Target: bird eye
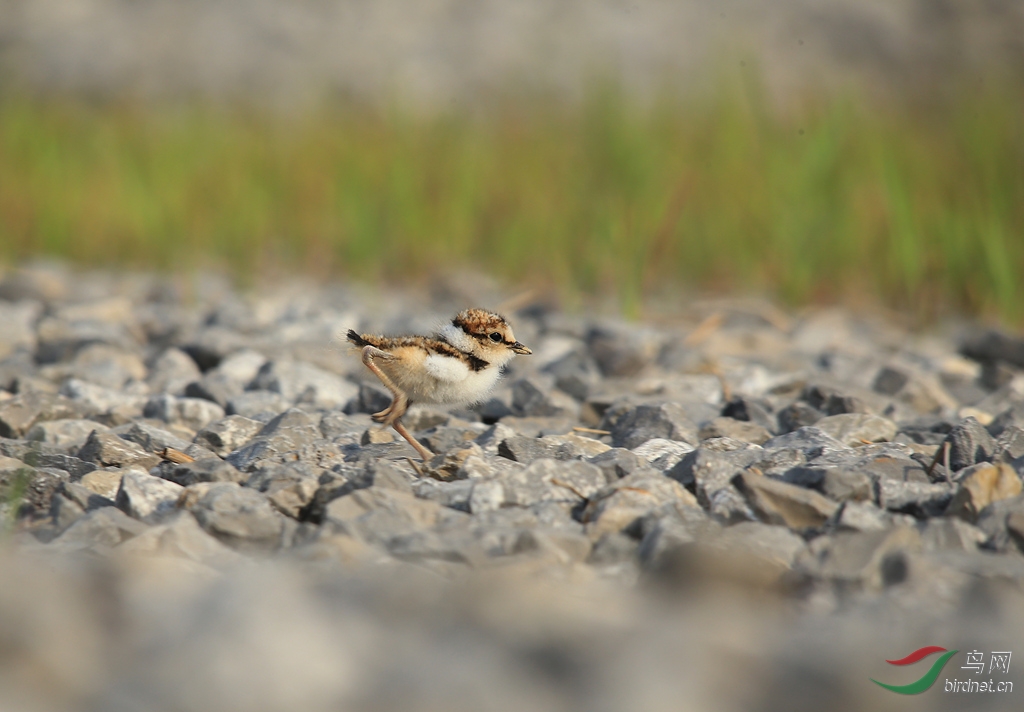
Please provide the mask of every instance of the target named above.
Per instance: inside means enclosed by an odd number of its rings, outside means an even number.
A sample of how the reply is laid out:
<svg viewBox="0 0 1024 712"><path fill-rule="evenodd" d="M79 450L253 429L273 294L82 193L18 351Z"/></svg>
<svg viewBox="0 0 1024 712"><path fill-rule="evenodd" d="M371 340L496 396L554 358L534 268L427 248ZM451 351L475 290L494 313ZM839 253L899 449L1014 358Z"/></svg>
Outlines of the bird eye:
<svg viewBox="0 0 1024 712"><path fill-rule="evenodd" d="M492 341L497 343L502 341L502 335L498 332L493 332L488 336Z"/></svg>

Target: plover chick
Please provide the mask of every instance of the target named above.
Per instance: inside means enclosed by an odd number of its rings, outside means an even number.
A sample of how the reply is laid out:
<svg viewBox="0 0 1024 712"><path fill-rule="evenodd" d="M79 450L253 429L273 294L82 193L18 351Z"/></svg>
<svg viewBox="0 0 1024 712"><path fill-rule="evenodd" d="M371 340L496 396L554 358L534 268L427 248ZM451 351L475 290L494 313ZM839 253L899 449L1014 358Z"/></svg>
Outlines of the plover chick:
<svg viewBox="0 0 1024 712"><path fill-rule="evenodd" d="M361 349L363 363L376 375L394 397L388 407L372 416L373 420L385 426L390 425L417 450L425 462L433 454L412 436L400 421L412 403L455 404L470 404L483 400L500 378L502 367L517 354L531 354L531 350L515 339L512 329L504 317L492 312L474 308L459 313L432 336L409 336L391 337L348 331L347 339Z"/></svg>

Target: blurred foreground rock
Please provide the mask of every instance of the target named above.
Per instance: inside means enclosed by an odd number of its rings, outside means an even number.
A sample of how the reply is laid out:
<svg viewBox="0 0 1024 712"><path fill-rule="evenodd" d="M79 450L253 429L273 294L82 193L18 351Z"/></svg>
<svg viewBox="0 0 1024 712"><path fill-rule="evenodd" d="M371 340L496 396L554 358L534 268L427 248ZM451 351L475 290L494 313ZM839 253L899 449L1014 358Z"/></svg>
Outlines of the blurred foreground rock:
<svg viewBox="0 0 1024 712"><path fill-rule="evenodd" d="M437 456L421 465L409 445L373 425L368 412L380 408L378 389L355 354L336 341L310 341L322 324L385 332L426 331L468 302L405 295L370 301L343 286L284 285L245 295L213 282L82 274L55 290L53 275L40 267L0 277L1 303L19 318L0 363L0 498L0 698L2 710L636 709L641 710L962 709L962 699L939 689L907 699L868 680L906 681L884 663L928 644L960 650L946 673L963 677L964 650L1009 651L1024 632L1024 379L1006 362L1000 383L988 381L983 364L958 356L959 340L942 333L920 336L837 312L811 312L799 319L763 319L765 304L706 303L657 326L562 314L538 304L508 316L535 356L517 358L489 401L452 411L416 406L407 421ZM1015 709L1000 695L971 696L970 709ZM496 307L498 296L480 292L472 302Z"/></svg>

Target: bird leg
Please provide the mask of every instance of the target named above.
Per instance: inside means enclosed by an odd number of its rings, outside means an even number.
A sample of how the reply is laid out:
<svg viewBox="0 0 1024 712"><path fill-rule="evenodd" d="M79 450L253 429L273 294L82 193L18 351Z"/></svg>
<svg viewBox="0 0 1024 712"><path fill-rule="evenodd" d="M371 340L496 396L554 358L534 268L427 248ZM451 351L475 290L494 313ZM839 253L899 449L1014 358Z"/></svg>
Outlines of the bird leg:
<svg viewBox="0 0 1024 712"><path fill-rule="evenodd" d="M392 424L395 430L415 448L425 463L432 458L434 454L424 446L417 441L407 430L400 420L396 419Z"/></svg>
<svg viewBox="0 0 1024 712"><path fill-rule="evenodd" d="M381 382L391 393L393 397L391 404L383 410L371 416L375 422L381 423L384 428L390 425L416 450L425 462L433 457L433 453L417 441L399 420L408 409L408 397L374 362L374 358L380 358L384 360L393 360L395 356L375 347L368 345L362 349L362 361L378 378Z"/></svg>

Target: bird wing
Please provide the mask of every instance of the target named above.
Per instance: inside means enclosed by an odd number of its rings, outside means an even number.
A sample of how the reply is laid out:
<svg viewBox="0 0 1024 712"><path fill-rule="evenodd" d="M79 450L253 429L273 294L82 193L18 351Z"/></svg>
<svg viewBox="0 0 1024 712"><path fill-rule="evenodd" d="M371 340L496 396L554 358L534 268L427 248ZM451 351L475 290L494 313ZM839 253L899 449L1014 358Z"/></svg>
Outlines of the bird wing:
<svg viewBox="0 0 1024 712"><path fill-rule="evenodd" d="M454 357L436 354L430 354L425 360L424 366L427 373L438 380L453 383L465 380L470 375L470 368L461 360Z"/></svg>

